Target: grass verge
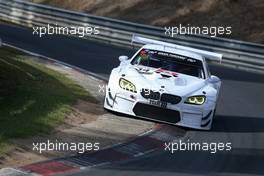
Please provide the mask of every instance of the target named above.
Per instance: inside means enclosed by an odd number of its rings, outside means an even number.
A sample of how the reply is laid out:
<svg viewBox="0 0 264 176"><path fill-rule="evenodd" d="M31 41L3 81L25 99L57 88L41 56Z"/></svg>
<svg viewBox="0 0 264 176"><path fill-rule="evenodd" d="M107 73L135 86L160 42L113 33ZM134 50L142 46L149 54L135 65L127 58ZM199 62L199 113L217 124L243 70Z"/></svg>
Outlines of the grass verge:
<svg viewBox="0 0 264 176"><path fill-rule="evenodd" d="M56 126L62 123L67 114L71 113L72 111L71 105L75 103L79 99L83 99L91 101L95 101L91 95L81 87L74 82L63 75L55 71L50 69L43 65L28 59L29 56L10 48L4 47L0 49L0 155L2 155L7 149L10 144L9 142L11 139L27 137L43 133L48 133Z"/></svg>

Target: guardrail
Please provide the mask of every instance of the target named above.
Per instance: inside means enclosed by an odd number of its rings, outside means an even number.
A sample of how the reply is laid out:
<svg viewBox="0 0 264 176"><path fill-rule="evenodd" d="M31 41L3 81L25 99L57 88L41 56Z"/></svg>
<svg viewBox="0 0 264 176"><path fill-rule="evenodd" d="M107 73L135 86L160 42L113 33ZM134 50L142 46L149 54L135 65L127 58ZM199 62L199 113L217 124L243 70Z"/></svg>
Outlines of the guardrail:
<svg viewBox="0 0 264 176"><path fill-rule="evenodd" d="M80 26L87 27L85 26L99 27L100 33L99 35L90 35L85 37L90 39L99 40L112 44L127 46L131 46L131 39L133 34L135 33L148 38L155 39L186 46L217 52L223 54L223 59L222 63L228 66L260 72L264 72L264 45L234 40L215 37L214 38L200 35L178 35L173 38L165 35L165 29L157 27L139 24L123 21L76 12L57 8L18 0L0 0L0 19L28 27L39 26L56 25L65 27L76 26ZM137 48L140 45L136 45Z"/></svg>

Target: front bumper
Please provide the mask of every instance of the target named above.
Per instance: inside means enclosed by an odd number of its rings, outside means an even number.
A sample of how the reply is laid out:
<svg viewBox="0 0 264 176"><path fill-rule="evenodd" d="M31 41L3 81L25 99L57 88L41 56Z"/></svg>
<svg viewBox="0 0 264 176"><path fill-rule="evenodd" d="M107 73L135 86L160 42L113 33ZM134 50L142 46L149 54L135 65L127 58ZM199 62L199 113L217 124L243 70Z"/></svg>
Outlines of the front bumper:
<svg viewBox="0 0 264 176"><path fill-rule="evenodd" d="M106 92L105 102L104 107L107 109L118 112L130 115L148 119L160 122L192 128L208 130L212 127L211 126L213 115L214 106L206 105L207 106L199 105L200 106L187 104L181 102L177 104L172 104L168 103L167 108L163 108L149 104L149 100L142 97L134 93L126 92L113 94L109 91Z"/></svg>

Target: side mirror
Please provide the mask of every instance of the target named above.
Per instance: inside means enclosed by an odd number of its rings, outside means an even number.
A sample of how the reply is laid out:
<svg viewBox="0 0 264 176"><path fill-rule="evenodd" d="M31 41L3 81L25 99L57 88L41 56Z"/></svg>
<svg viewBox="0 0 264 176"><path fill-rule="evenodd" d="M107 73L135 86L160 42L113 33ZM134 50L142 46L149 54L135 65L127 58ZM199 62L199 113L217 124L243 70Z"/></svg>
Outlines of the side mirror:
<svg viewBox="0 0 264 176"><path fill-rule="evenodd" d="M209 82L213 84L220 82L220 79L216 76L212 75L211 77L210 75Z"/></svg>
<svg viewBox="0 0 264 176"><path fill-rule="evenodd" d="M119 60L120 62L124 62L124 61L128 60L128 56L119 56Z"/></svg>

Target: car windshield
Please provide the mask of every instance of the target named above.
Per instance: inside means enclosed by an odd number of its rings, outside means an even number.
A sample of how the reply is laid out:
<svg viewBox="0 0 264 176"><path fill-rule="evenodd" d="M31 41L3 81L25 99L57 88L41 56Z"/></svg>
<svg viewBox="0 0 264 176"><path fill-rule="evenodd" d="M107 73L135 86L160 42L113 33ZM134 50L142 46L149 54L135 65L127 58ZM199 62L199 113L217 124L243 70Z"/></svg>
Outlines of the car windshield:
<svg viewBox="0 0 264 176"><path fill-rule="evenodd" d="M176 72L184 74L201 78L205 78L203 66L202 62L199 60L184 56L176 54L165 52L153 50L146 49L142 49L132 61L131 64L134 65L140 65L154 68L167 70L169 71Z"/></svg>

